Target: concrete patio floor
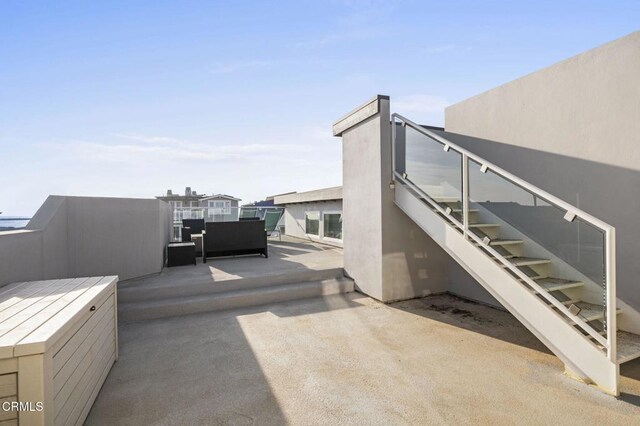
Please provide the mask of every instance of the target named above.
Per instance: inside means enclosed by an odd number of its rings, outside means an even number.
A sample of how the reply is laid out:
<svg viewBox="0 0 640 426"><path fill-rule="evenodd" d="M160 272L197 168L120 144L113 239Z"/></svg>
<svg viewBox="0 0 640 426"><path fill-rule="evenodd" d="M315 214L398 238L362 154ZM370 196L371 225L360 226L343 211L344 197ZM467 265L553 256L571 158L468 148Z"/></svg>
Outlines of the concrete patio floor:
<svg viewBox="0 0 640 426"><path fill-rule="evenodd" d="M541 424L632 424L640 418L640 359L623 367L622 398L618 400L562 375L563 364L508 313L443 295L386 305L357 293L345 295L296 301L257 308L180 317L130 324L120 327L120 358L113 368L87 420L88 425L301 424Z"/></svg>
<svg viewBox="0 0 640 426"><path fill-rule="evenodd" d="M262 277L299 272L323 270L343 267L343 256L342 249L319 243L283 236L282 239L276 238L269 238L269 258L254 255L233 257L215 258L209 258L207 263L203 263L201 258L197 259L197 264L179 267L164 268L162 273L120 282L118 288L175 286L193 284L206 280L211 282Z"/></svg>

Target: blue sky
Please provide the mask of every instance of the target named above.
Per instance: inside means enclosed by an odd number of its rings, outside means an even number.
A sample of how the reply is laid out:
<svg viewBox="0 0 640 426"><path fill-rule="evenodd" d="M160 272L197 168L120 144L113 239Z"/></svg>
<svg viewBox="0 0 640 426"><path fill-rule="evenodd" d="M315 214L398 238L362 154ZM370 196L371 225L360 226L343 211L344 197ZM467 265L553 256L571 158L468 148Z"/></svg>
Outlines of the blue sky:
<svg viewBox="0 0 640 426"><path fill-rule="evenodd" d="M3 183L0 187L0 210L6 214L31 215L49 194L150 197L189 186L200 192L233 194L248 202L278 192L306 190L341 184L341 142L331 136L331 122L377 93L391 95L392 109L425 124L443 125L443 107L639 29L640 1L357 1L236 2L200 1L0 1L0 154Z"/></svg>

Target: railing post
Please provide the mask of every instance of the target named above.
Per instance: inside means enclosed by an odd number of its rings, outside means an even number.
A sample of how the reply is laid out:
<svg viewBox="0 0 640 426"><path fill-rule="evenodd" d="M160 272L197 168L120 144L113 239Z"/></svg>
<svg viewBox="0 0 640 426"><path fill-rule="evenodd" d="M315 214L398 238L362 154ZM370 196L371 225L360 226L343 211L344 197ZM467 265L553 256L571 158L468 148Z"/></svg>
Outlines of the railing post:
<svg viewBox="0 0 640 426"><path fill-rule="evenodd" d="M462 160L462 197L463 229L465 238L468 238L469 226L469 165L468 156L463 152L461 162Z"/></svg>
<svg viewBox="0 0 640 426"><path fill-rule="evenodd" d="M606 230L605 237L605 243L606 295L607 338L608 350L608 356L609 360L615 363L617 358L617 344L616 335L617 331L616 312L617 307L616 298L616 263L615 246L616 242L615 233L615 228L610 227Z"/></svg>
<svg viewBox="0 0 640 426"><path fill-rule="evenodd" d="M396 119L394 115L391 118L391 145L390 143L391 149L391 180L390 184L395 181L396 161Z"/></svg>

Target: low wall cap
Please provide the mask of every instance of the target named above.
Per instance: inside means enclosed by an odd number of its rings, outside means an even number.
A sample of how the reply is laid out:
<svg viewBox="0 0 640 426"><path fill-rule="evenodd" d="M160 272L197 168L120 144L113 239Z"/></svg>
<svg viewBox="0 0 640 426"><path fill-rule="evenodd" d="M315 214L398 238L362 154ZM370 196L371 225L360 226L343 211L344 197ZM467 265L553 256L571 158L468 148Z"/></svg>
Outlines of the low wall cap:
<svg viewBox="0 0 640 426"><path fill-rule="evenodd" d="M275 197L274 204L278 205L282 205L313 202L326 201L342 200L343 195L342 190L342 186L337 187L323 188L321 189L284 195Z"/></svg>
<svg viewBox="0 0 640 426"><path fill-rule="evenodd" d="M389 96L385 95L376 95L371 99L336 121L333 125L333 136L342 136L343 132L371 117L375 115L379 112L379 104L380 100L390 100Z"/></svg>

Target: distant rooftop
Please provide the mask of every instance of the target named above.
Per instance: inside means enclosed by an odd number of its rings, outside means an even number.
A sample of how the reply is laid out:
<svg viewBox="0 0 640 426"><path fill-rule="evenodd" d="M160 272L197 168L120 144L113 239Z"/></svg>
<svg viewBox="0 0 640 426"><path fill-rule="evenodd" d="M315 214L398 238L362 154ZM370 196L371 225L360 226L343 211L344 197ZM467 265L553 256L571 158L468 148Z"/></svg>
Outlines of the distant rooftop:
<svg viewBox="0 0 640 426"><path fill-rule="evenodd" d="M221 198L238 201L242 200L241 199L225 194L213 194L215 195L207 196L203 197L202 200L218 199Z"/></svg>
<svg viewBox="0 0 640 426"><path fill-rule="evenodd" d="M342 200L343 197L342 192L342 185L337 187L332 187L297 193L293 193L275 197L274 203L278 205L322 201Z"/></svg>
<svg viewBox="0 0 640 426"><path fill-rule="evenodd" d="M165 194L156 198L168 198L187 197L191 197L202 198L206 196L206 194L197 194L197 192L196 191L191 189L191 187L186 187L184 192L183 194L175 193L171 190L173 189L168 189Z"/></svg>
<svg viewBox="0 0 640 426"><path fill-rule="evenodd" d="M241 201L241 199L225 194L216 194L208 195L204 194L199 194L194 190L191 189L191 187L186 187L183 194L175 193L170 189L167 190L165 194L156 198L163 200L172 200L189 199L186 201L193 200L202 200L221 199L225 199L237 201Z"/></svg>

